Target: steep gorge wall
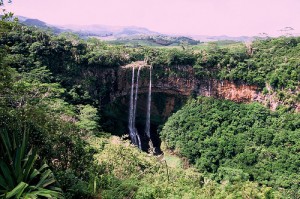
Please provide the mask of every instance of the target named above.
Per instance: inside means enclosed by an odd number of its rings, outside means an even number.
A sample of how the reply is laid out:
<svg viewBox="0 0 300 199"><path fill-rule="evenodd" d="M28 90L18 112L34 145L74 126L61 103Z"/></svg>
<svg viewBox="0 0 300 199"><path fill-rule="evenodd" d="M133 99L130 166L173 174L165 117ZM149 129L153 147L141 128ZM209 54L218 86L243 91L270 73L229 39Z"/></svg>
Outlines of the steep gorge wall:
<svg viewBox="0 0 300 199"><path fill-rule="evenodd" d="M170 115L180 109L185 103L189 97L200 96L204 96L230 100L241 103L259 102L268 106L273 110L281 103L274 93L269 95L263 95L261 90L256 85L248 85L241 82L234 82L226 80L222 81L216 79L203 77L204 78L198 78L192 66L180 66L162 67L154 67L152 71L152 88L151 113L150 132L151 130L151 139L155 148L160 152L160 136L159 136L161 125L163 125ZM106 68L100 69L95 68L83 71L81 78L85 81L90 81L89 90L93 98L98 100L100 105L102 124L102 128L108 132L112 132L117 135L128 135L129 95L130 97L132 78L132 68L127 66L126 67ZM139 87L137 104L136 127L141 137L143 150L148 152L149 146L149 140L144 132L145 130L145 125L147 109L147 98L149 86L149 67L143 67L140 72ZM295 107L299 112L299 103Z"/></svg>
<svg viewBox="0 0 300 199"><path fill-rule="evenodd" d="M283 103L274 95L264 95L258 87L254 85L250 85L240 82L234 82L226 80L222 81L210 78L197 78L194 70L192 66L174 66L170 67L153 67L152 90L153 93L163 93L171 95L187 96L209 96L217 98L246 103L253 102L259 102L269 107L270 109L275 110L277 106ZM109 103L121 97L127 96L130 94L131 82L132 68L128 67L119 67L114 69L106 69L100 70L94 69L84 74L87 77L92 75L96 77L97 81L106 88L106 99L104 103ZM147 93L149 82L148 74L149 69L146 67L141 70L141 75L139 83L139 94ZM169 115L172 111L172 103L174 107L174 102L168 100L165 105L166 106L165 115ZM300 104L295 104L294 107L298 113L300 110Z"/></svg>
<svg viewBox="0 0 300 199"><path fill-rule="evenodd" d="M225 80L226 81L221 81L214 79L206 78L200 79L196 78L192 67L188 66L179 66L173 69L167 68L164 69L164 73L160 75L155 76L156 69L152 70L154 75L153 80L152 92L157 93L164 93L187 96L194 94L201 96L209 96L226 99L238 102L248 102L255 101L259 92L256 86L242 84L238 84ZM101 73L96 75L101 77L99 80L105 85L110 84L110 100L112 101L116 98L123 96L129 95L131 86L131 78L132 70L127 68L119 68L115 70L108 70L100 72ZM148 92L149 78L144 78L145 76L141 75L141 79L139 83L139 93L144 93ZM171 72L176 69L176 74ZM142 69L143 73L146 69Z"/></svg>

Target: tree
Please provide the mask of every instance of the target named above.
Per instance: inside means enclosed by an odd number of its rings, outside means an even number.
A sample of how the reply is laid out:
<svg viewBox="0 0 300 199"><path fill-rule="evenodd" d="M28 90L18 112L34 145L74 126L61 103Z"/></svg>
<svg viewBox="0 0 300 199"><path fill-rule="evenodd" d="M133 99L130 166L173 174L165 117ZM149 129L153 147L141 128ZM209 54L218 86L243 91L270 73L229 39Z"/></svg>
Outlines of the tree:
<svg viewBox="0 0 300 199"><path fill-rule="evenodd" d="M97 109L93 107L90 105L80 105L79 107L78 105L79 111L79 118L78 116L79 121L76 124L82 131L91 132L97 131L99 127L97 121L98 123L99 118L97 114Z"/></svg>

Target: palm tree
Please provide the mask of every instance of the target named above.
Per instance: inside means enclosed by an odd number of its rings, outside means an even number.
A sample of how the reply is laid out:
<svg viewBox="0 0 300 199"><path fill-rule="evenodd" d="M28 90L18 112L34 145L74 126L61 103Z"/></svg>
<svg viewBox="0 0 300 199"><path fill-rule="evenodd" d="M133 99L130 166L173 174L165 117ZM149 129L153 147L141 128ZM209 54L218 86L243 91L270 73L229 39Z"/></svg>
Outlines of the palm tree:
<svg viewBox="0 0 300 199"><path fill-rule="evenodd" d="M46 164L45 164L38 168L35 163L38 157L36 150L28 148L28 133L25 132L20 134L21 133L10 132L1 129L0 132L0 198L38 198L42 197L51 198L64 198L62 191L59 187L55 186L56 181L52 172Z"/></svg>

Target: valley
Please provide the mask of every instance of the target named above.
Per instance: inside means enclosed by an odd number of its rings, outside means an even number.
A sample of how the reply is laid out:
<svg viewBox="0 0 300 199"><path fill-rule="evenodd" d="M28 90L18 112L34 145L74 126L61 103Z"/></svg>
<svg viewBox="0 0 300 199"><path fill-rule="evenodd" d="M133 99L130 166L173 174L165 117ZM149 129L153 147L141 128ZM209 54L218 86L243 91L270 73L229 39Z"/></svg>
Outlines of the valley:
<svg viewBox="0 0 300 199"><path fill-rule="evenodd" d="M273 38L256 38L250 43L232 41L200 42L187 37L136 35L125 40L105 41L93 37L87 38L80 33L61 33L25 25L8 17L0 21L0 76L0 197L5 198L144 198L299 198L300 169L300 88L300 37L288 36ZM145 45L127 42L135 39L150 42Z"/></svg>

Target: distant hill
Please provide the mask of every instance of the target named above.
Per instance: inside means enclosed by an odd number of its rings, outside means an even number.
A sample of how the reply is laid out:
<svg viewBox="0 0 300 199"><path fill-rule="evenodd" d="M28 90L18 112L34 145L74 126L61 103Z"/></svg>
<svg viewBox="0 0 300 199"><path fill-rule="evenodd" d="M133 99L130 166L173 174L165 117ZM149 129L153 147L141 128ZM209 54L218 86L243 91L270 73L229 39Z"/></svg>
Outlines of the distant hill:
<svg viewBox="0 0 300 199"><path fill-rule="evenodd" d="M199 41L193 39L185 36L174 36L163 34L156 32L150 30L146 28L133 26L117 26L95 25L72 25L56 26L48 24L40 20L36 19L32 19L21 16L19 16L19 21L23 24L30 26L34 26L39 28L52 30L54 33L71 32L78 34L81 38L94 37L104 40L110 40L112 44L117 44L133 46L160 46L179 45L182 43L186 43L191 45L195 45L199 43Z"/></svg>
<svg viewBox="0 0 300 199"><path fill-rule="evenodd" d="M199 44L201 42L188 37L183 36L179 36L161 35L137 35L139 36L134 35L136 36L132 36L120 37L115 40L109 42L115 44L133 46L140 46L144 45L151 46L178 46L182 44L195 45Z"/></svg>
<svg viewBox="0 0 300 199"><path fill-rule="evenodd" d="M26 25L30 26L34 26L39 28L52 30L56 34L64 32L72 32L78 35L83 38L92 37L96 37L102 40L110 40L117 44L138 43L139 46L142 42L146 45L160 45L164 46L173 45L177 45L183 42L191 45L195 45L199 43L199 41L204 42L226 40L236 41L240 41L244 42L253 40L253 37L241 36L237 37L233 37L225 35L218 36L198 35L175 35L163 34L158 32L152 31L148 29L143 27L129 26L117 26L97 25L99 24L91 25L65 25L61 26L51 25L44 22L38 19L33 19L22 16L17 16L20 22Z"/></svg>
<svg viewBox="0 0 300 199"><path fill-rule="evenodd" d="M48 28L49 26L44 22L37 19L25 19L25 20L21 22L24 24L30 26L35 26L44 28Z"/></svg>
<svg viewBox="0 0 300 199"><path fill-rule="evenodd" d="M19 20L19 22L23 24L28 26L32 26L43 29L48 29L54 32L55 33L59 33L64 32L63 30L55 26L51 25L48 24L38 19L33 19L21 16L17 16Z"/></svg>
<svg viewBox="0 0 300 199"><path fill-rule="evenodd" d="M200 35L194 35L190 36L190 37L196 40L199 40L204 42L225 40L236 41L240 41L244 42L253 40L254 38L255 37L243 36L238 36L236 37L224 35L216 36Z"/></svg>
<svg viewBox="0 0 300 199"><path fill-rule="evenodd" d="M160 33L152 31L146 28L141 27L129 26L116 26L96 25L98 24L92 25L69 25L57 26L48 24L38 19L33 19L22 16L17 16L19 19L20 23L30 26L33 26L44 29L52 29L55 33L68 32L72 32L77 34L82 37L88 37L92 36L99 37L107 37L112 36L114 40L115 39L119 37L123 37L141 35L161 35Z"/></svg>
<svg viewBox="0 0 300 199"><path fill-rule="evenodd" d="M59 27L64 30L70 30L78 34L83 37L88 36L105 37L112 36L114 40L114 38L131 36L136 35L154 35L161 34L150 30L146 28L131 26L126 27L122 26L115 26L95 25L66 25L62 27Z"/></svg>

